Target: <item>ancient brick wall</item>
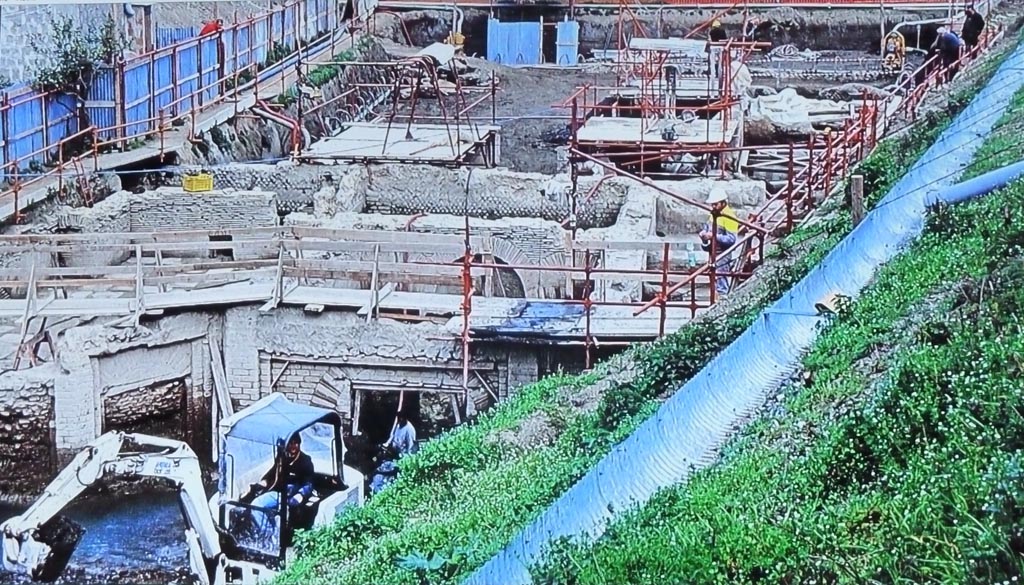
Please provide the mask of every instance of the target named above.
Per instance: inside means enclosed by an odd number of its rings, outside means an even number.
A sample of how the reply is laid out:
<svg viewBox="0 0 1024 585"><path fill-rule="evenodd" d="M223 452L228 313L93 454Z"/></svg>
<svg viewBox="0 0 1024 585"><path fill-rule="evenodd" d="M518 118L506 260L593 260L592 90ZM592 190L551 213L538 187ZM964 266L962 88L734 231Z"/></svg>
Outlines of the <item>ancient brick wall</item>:
<svg viewBox="0 0 1024 585"><path fill-rule="evenodd" d="M137 232L201 229L208 230L274 226L278 224L276 197L274 193L265 191L249 191L219 190L197 193L190 193L174 188L162 188L130 196L130 231Z"/></svg>
<svg viewBox="0 0 1024 585"><path fill-rule="evenodd" d="M54 467L52 431L53 403L53 376L56 368L53 364L26 370L5 372L0 378L0 493L22 493L42 487L49 479Z"/></svg>

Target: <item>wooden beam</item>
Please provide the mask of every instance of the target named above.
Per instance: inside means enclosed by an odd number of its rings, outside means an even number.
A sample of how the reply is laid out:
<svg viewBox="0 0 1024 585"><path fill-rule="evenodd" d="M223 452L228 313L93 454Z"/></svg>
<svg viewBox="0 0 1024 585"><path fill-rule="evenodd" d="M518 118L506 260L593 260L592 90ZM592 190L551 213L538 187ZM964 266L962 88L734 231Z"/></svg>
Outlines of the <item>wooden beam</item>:
<svg viewBox="0 0 1024 585"><path fill-rule="evenodd" d="M352 387L353 395L352 429L352 435L356 436L360 435L359 427L359 423L361 412L361 406L363 397L362 392L354 387Z"/></svg>
<svg viewBox="0 0 1024 585"><path fill-rule="evenodd" d="M365 305L358 309L357 315L362 316L366 315L368 323L371 312L379 316L379 304L395 291L395 284L390 282L385 284L376 295L371 295L371 300Z"/></svg>
<svg viewBox="0 0 1024 585"><path fill-rule="evenodd" d="M374 258L370 286L370 311L367 312L366 318L366 322L369 323L373 316L373 308L376 307L379 302L379 298L377 289L379 270L379 254L380 250L379 245L374 247Z"/></svg>
<svg viewBox="0 0 1024 585"><path fill-rule="evenodd" d="M136 285L134 322L135 326L138 326L142 315L144 311L143 282L142 259L142 251L140 246L136 246Z"/></svg>
<svg viewBox="0 0 1024 585"><path fill-rule="evenodd" d="M220 405L220 410L225 418L234 414L233 405L230 398L230 393L227 385L226 374L222 360L219 344L211 341L209 344L211 360L211 368L214 380L215 394Z"/></svg>
<svg viewBox="0 0 1024 585"><path fill-rule="evenodd" d="M280 379L292 363L292 361L285 361L281 370L275 375L271 381L270 386L270 391L273 391L277 384Z"/></svg>

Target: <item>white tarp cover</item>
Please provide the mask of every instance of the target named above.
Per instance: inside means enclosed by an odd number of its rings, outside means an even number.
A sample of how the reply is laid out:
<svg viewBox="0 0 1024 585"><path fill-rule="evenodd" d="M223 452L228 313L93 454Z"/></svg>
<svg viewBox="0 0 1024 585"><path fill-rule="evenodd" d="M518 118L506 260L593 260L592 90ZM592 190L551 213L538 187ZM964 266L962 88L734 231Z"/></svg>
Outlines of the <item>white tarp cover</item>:
<svg viewBox="0 0 1024 585"><path fill-rule="evenodd" d="M809 134L813 131L812 123L838 122L850 116L850 105L847 103L801 97L793 88L786 88L777 94L758 97L752 100L747 118L748 123L767 123L786 133L799 134Z"/></svg>

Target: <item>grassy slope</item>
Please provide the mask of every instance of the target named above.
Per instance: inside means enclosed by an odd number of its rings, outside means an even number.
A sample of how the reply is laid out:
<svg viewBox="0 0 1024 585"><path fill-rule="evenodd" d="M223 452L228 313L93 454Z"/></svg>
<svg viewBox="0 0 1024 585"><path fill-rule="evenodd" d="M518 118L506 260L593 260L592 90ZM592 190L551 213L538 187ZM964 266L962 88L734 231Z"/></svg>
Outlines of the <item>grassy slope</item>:
<svg viewBox="0 0 1024 585"><path fill-rule="evenodd" d="M840 582L989 583L1019 575L1024 556L1024 483L1024 392L1018 379L1024 372L1024 270L1019 259L1024 238L1024 183L1018 182L996 195L952 209L939 209L930 218L926 235L909 251L881 270L875 283L819 339L803 363L813 380L809 387L789 387L783 412L761 419L730 447L720 464L695 476L688 484L665 490L646 506L621 518L594 547L562 542L535 573L543 583L649 583ZM1023 90L976 156L966 175L974 176L1024 158Z"/></svg>
<svg viewBox="0 0 1024 585"><path fill-rule="evenodd" d="M349 512L332 526L301 537L300 556L277 581L281 585L315 583L418 583L424 577L432 583L452 583L486 561L625 436L657 408L657 396L672 392L742 331L761 308L801 277L848 231L848 211L838 211L833 220L795 231L780 249L783 256L804 240L815 241L808 255L786 268L770 272L750 304L712 322L696 322L660 341L633 348L629 360L613 360L591 375L550 377L526 388L473 423L460 427L428 443L419 454L404 461L398 482L363 508ZM870 201L879 198L927 146L949 118L946 114L931 115L919 131L899 141L883 142L862 166ZM631 360L636 366L636 375L625 376L606 390L594 410L580 410L574 397L590 391L600 376L607 375ZM494 439L503 433L514 432L541 417L548 427L548 440L525 447ZM952 97L949 109L954 112L966 104L971 94L990 72L979 73L975 86Z"/></svg>

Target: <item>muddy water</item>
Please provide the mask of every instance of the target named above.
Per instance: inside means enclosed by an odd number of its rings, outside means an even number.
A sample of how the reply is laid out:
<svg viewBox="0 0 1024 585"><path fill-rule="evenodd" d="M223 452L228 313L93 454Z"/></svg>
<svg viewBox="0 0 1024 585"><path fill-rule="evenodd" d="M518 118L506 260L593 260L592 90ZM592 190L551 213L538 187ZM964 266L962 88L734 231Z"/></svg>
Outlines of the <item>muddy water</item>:
<svg viewBox="0 0 1024 585"><path fill-rule="evenodd" d="M70 562L64 577L57 581L58 585L89 585L121 583L139 585L148 583L159 584L188 583L182 568L187 566L187 553L184 541L184 525L176 496L171 493L146 493L144 494L94 497L66 508L63 513L83 525L86 531ZM27 578L15 576L0 569L0 585L32 583ZM24 511L24 507L0 504L0 521Z"/></svg>

